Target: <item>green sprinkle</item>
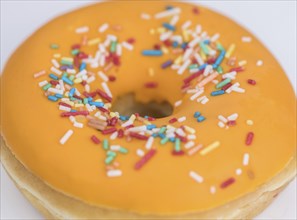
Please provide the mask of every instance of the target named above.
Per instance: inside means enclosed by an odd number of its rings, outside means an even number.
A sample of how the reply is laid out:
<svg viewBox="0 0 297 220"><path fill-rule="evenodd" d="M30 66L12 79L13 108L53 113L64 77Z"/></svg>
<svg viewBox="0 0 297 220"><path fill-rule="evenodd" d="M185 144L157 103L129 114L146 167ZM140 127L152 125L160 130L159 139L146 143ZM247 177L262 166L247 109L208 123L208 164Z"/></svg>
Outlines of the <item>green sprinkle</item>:
<svg viewBox="0 0 297 220"><path fill-rule="evenodd" d="M71 51L72 56L73 55L77 55L80 51L77 49L75 49Z"/></svg>
<svg viewBox="0 0 297 220"><path fill-rule="evenodd" d="M57 44L53 44L55 43L51 44L50 43L50 48L53 49L59 49L59 45Z"/></svg>
<svg viewBox="0 0 297 220"><path fill-rule="evenodd" d="M178 152L181 150L180 143L180 139L178 138L176 138L175 143L175 151Z"/></svg>
<svg viewBox="0 0 297 220"><path fill-rule="evenodd" d="M46 84L46 85L41 88L46 91L47 90L51 87L51 84L50 83Z"/></svg>
<svg viewBox="0 0 297 220"><path fill-rule="evenodd" d="M62 77L67 77L68 75L67 71L66 73L65 71L62 75Z"/></svg>
<svg viewBox="0 0 297 220"><path fill-rule="evenodd" d="M73 81L75 77L76 76L72 75L68 77L71 81Z"/></svg>
<svg viewBox="0 0 297 220"><path fill-rule="evenodd" d="M63 59L59 62L63 65L71 65L74 63L68 60Z"/></svg>
<svg viewBox="0 0 297 220"><path fill-rule="evenodd" d="M84 98L83 100L83 104L87 104L88 102L88 98Z"/></svg>
<svg viewBox="0 0 297 220"><path fill-rule="evenodd" d="M123 147L122 146L119 150L120 153L124 154L128 153L128 149L127 149Z"/></svg>
<svg viewBox="0 0 297 220"><path fill-rule="evenodd" d="M81 100L77 100L78 104L82 104L82 101Z"/></svg>
<svg viewBox="0 0 297 220"><path fill-rule="evenodd" d="M110 164L114 159L114 157L112 156L108 156L105 160L105 164Z"/></svg>
<svg viewBox="0 0 297 220"><path fill-rule="evenodd" d="M209 54L209 50L208 49L204 43L200 43L200 46L204 53L207 55Z"/></svg>
<svg viewBox="0 0 297 220"><path fill-rule="evenodd" d="M222 87L231 82L231 79L230 78L226 78L226 79L216 85L217 90L218 89Z"/></svg>
<svg viewBox="0 0 297 220"><path fill-rule="evenodd" d="M220 67L216 67L218 68L216 69L219 74L222 74L223 72L223 70L221 66L218 66Z"/></svg>
<svg viewBox="0 0 297 220"><path fill-rule="evenodd" d="M73 97L68 98L71 100L69 101L76 101L77 99Z"/></svg>
<svg viewBox="0 0 297 220"><path fill-rule="evenodd" d="M159 134L161 134L165 132L166 131L166 127L164 126L165 127L161 127L159 131Z"/></svg>
<svg viewBox="0 0 297 220"><path fill-rule="evenodd" d="M225 50L223 46L219 43L217 43L217 49L221 51L224 50Z"/></svg>
<svg viewBox="0 0 297 220"><path fill-rule="evenodd" d="M103 148L104 150L108 150L109 146L108 140L106 139L104 139L103 142Z"/></svg>
<svg viewBox="0 0 297 220"><path fill-rule="evenodd" d="M164 138L159 142L163 145L166 144L168 141L169 140L168 137L166 137Z"/></svg>
<svg viewBox="0 0 297 220"><path fill-rule="evenodd" d="M107 154L108 157L116 157L117 156L116 152L112 151L108 151Z"/></svg>
<svg viewBox="0 0 297 220"><path fill-rule="evenodd" d="M198 64L193 64L189 66L189 69L194 69L199 68Z"/></svg>
<svg viewBox="0 0 297 220"><path fill-rule="evenodd" d="M112 52L112 53L116 51L116 47L117 43L118 42L114 41L111 43L110 52Z"/></svg>

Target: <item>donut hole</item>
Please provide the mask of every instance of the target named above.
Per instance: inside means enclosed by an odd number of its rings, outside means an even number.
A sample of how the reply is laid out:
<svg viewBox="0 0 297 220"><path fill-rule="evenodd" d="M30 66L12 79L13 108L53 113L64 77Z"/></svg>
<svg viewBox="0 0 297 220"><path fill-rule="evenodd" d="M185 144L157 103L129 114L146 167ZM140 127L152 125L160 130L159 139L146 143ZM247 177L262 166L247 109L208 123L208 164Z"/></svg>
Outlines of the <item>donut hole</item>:
<svg viewBox="0 0 297 220"><path fill-rule="evenodd" d="M143 116L148 116L156 118L163 118L172 115L173 109L173 107L168 101L164 100L160 102L157 102L153 100L146 103L143 103L136 100L135 95L134 93L130 93L117 97L112 106L112 111L118 112L122 115L129 116L135 113L139 113L140 116L145 117Z"/></svg>

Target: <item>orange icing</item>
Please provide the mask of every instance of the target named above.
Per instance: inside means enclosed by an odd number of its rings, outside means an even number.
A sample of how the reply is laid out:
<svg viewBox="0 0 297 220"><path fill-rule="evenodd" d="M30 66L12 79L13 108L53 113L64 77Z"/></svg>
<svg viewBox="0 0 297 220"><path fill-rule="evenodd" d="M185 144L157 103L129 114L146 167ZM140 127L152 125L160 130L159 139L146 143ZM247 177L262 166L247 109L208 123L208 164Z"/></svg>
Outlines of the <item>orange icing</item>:
<svg viewBox="0 0 297 220"><path fill-rule="evenodd" d="M194 24L200 23L210 36L218 32L221 36L220 41L226 49L232 43L236 44L235 54L239 60L247 60L246 71L238 73L237 80L246 91L244 94L234 93L213 97L205 106L189 100L189 95L184 95L179 91L183 80L188 74L179 75L169 68L162 70L159 65L175 55L164 55L160 57L146 57L141 55L141 50L151 48L158 40L158 35L149 35L149 29L159 27L166 19L146 21L140 18L140 13L145 12L152 15L164 9L167 3L159 1L143 1L129 4L121 2L96 4L67 14L57 18L41 28L20 46L7 63L2 78L2 132L7 143L18 159L32 172L54 188L88 203L143 213L172 214L206 210L226 203L252 191L282 170L295 153L296 137L296 99L291 86L281 67L269 52L260 42L247 31L226 17L201 7L199 16L192 13L192 4L172 3L182 9L179 25L189 19ZM145 142L135 139L128 143L125 139L117 139L111 142L128 148L131 153L117 158L124 176L113 178L107 178L104 163L105 153L102 147L91 142L89 137L94 134L103 139L101 133L86 126L82 129L73 128L69 120L60 117L57 106L45 98L37 83L48 78L44 76L37 79L33 78L32 74L44 69L50 70L52 55L57 52L67 56L70 46L81 41L81 35L75 34L75 28L86 25L90 27L89 38L100 37L102 40L107 33L116 34L121 41L133 36L136 40L132 53L123 49L122 64L114 74L118 79L109 85L114 97L134 91L138 99L143 101L156 100L167 100L171 103L183 98L183 104L175 109L172 116L156 120L154 124L160 126L168 123L169 118L186 116L187 120L183 123L196 129L197 138L195 142L206 146L218 140L221 144L218 148L203 157L198 153L193 156L174 157L171 153L172 144L161 146L158 139L153 143L158 153L140 170L134 170L134 165L139 159L135 152L139 148L144 148ZM219 113L226 116L235 112L239 114L236 127L222 129L217 126ZM124 30L117 32L109 30L103 34L98 34L97 27L106 22L112 25L121 25ZM60 145L59 140L69 128L75 132L65 145ZM188 176L191 169L204 177L204 183L197 183ZM234 177L237 181L226 189L220 189L219 185L230 177ZM244 144L246 136L249 131L255 132L255 137L251 147ZM159 85L158 89L144 89L143 84L148 81L158 81ZM208 119L199 124L193 117L193 113L198 110ZM242 166L243 153L250 153L250 162L248 166ZM252 36L252 43L243 43L241 40L242 36ZM61 46L58 51L50 49L50 43L56 43ZM252 86L245 82L250 78L255 79L258 85ZM152 78L148 73L148 68L154 68L156 74ZM210 186L216 186L217 191L214 195L210 193ZM240 168L244 171L239 177L235 173L236 168ZM213 86L206 86L206 96L213 90ZM263 60L264 66L255 66L258 59ZM86 52L94 53L97 47L89 47ZM248 178L247 171L254 172L254 179ZM95 89L95 83L99 86L101 81L98 77L91 88ZM248 119L253 120L254 125L249 127L246 123ZM228 69L224 60L223 69Z"/></svg>

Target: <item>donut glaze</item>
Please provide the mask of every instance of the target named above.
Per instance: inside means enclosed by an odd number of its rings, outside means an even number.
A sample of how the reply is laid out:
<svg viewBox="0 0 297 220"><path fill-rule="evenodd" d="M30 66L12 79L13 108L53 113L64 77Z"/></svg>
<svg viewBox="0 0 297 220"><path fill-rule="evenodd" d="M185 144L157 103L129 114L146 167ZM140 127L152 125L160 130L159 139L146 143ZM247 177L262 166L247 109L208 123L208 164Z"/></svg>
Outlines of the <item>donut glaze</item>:
<svg viewBox="0 0 297 220"><path fill-rule="evenodd" d="M161 69L160 64L176 55L168 54L158 57L141 56L141 51L152 47L158 40L158 36L149 34L149 29L159 27L163 20L152 19L148 21L139 18L142 11L152 15L163 10L168 3L159 1L128 2L108 2L96 4L68 13L53 20L39 29L17 49L6 65L2 77L1 105L2 123L2 134L8 146L19 161L35 175L55 189L61 192L90 204L135 212L143 214L170 215L194 212L200 212L220 206L254 191L284 169L296 153L296 99L292 88L284 72L273 56L269 52L253 35L230 19L203 7L199 7L199 15L192 13L193 5L173 2L173 6L181 8L181 16L179 24L191 19L193 25L198 23L211 35L220 33L220 43L226 48L232 43L236 44L235 54L239 60L248 60L244 72L238 74L236 80L246 90L244 94L232 93L214 97L205 105L189 100L189 94L181 93L182 80L189 74L178 75L171 68ZM159 126L166 125L172 117L188 117L185 122L175 124L185 124L195 129L197 137L195 144L201 143L205 146L220 140L220 146L209 154L203 156L198 153L190 157L186 156L176 157L171 155L172 147L160 144L158 139L153 142L157 153L141 170L134 170L134 164L140 159L134 152L139 148L144 148L144 142L136 139L129 142L124 139L117 139L111 142L128 148L131 153L117 158L124 176L113 178L107 178L104 164L105 153L100 145L95 145L90 140L90 136L95 135L101 139L105 138L100 132L86 126L82 129L73 128L69 121L59 116L60 112L56 105L46 99L37 84L43 77L34 80L32 74L42 69L50 70L52 57L55 52L49 46L52 42L60 45L58 53L68 56L71 45L81 41L82 35L75 34L75 29L85 25L91 27L88 36L101 38L108 33L117 35L119 39L136 38L134 50L123 54L120 67L110 72L117 77L116 81L108 84L114 97L133 92L139 101L146 102L153 100L158 102L166 100L173 105L178 100L183 100L183 104L175 108L171 116L158 119L153 123ZM217 126L218 115L230 115L235 112L239 114L236 126L226 130ZM106 22L110 24L121 25L124 30L117 32L108 31L103 34L97 33L98 26ZM65 145L58 143L61 137L70 127L75 132ZM191 170L196 171L205 179L201 184L188 177ZM207 119L202 123L198 123L193 116L195 111L200 111ZM246 147L245 139L248 132L253 132L255 136L252 145ZM158 89L147 89L142 86L148 81L158 81ZM221 189L220 184L230 177L235 178L235 182L229 187ZM242 166L243 153L250 153L250 162L248 166ZM252 42L246 44L241 40L243 36L252 36ZM94 54L96 47L86 47L85 52ZM205 94L211 94L214 86L205 87ZM246 82L251 78L258 83L253 87ZM148 76L148 68L154 68L155 76ZM215 186L217 190L215 194L210 193L210 186ZM241 175L234 174L237 168L243 169ZM249 127L245 120L251 120L255 123ZM265 63L261 66L255 65L259 59ZM101 81L98 77L95 83L99 87ZM223 68L228 69L224 61Z"/></svg>

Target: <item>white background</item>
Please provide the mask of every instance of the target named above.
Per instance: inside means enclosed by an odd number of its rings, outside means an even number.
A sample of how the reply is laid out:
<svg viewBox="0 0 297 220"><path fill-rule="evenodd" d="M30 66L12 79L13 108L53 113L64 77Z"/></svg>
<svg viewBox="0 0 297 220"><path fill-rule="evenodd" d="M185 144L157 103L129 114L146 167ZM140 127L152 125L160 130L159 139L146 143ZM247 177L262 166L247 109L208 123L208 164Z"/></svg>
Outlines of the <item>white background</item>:
<svg viewBox="0 0 297 220"><path fill-rule="evenodd" d="M278 60L286 72L296 91L296 1L253 1L193 1L207 6L232 18L247 28L260 39ZM3 66L12 53L31 33L50 19L67 11L95 1L92 1L25 1L1 0L1 71L3 70ZM41 215L36 211L17 189L7 175L1 165L1 219L43 219ZM265 210L257 219L297 219L296 214L296 178L277 198L270 207Z"/></svg>

